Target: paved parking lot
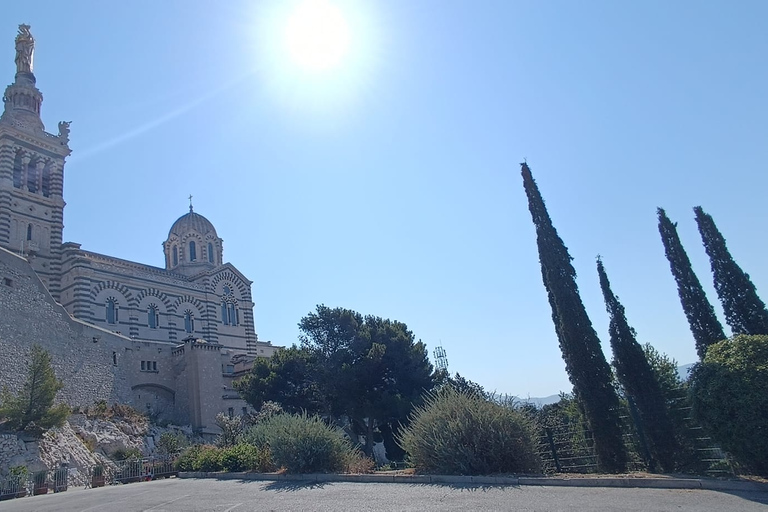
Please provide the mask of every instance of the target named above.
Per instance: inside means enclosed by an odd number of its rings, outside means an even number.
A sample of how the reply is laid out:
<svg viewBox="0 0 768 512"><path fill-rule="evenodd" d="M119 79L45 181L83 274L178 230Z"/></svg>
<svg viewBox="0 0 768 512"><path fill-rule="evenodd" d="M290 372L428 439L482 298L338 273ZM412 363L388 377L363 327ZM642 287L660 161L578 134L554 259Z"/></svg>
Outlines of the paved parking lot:
<svg viewBox="0 0 768 512"><path fill-rule="evenodd" d="M71 511L203 512L302 511L469 511L473 510L552 511L675 511L684 512L717 511L767 512L768 493L729 493L701 490L594 488L578 488L523 486L519 487L455 486L428 484L338 483L312 484L296 482L222 481L211 479L170 479L158 481L84 490L72 489L64 493L18 499L0 503L2 512L27 511Z"/></svg>

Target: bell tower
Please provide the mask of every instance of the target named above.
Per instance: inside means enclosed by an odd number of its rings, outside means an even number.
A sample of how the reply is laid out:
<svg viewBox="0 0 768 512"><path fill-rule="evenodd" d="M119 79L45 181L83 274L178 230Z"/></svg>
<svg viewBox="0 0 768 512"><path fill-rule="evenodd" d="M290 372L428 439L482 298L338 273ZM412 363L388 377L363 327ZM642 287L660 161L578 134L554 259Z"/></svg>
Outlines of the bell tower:
<svg viewBox="0 0 768 512"><path fill-rule="evenodd" d="M7 87L3 95L4 110L0 118L0 246L27 258L55 299L59 301L64 200L63 196L63 172L66 157L71 153L69 146L69 122L59 122L57 135L47 133L41 118L42 93L37 89L33 68L35 41L28 25L22 24L15 39L16 57L16 72L14 82Z"/></svg>

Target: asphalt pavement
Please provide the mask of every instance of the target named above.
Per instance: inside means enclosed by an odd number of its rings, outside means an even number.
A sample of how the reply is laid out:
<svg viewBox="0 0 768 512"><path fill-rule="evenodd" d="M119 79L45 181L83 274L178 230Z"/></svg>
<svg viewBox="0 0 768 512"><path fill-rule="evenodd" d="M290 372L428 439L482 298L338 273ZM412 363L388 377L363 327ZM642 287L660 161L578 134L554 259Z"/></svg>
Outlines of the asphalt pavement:
<svg viewBox="0 0 768 512"><path fill-rule="evenodd" d="M621 511L675 511L679 512L734 511L747 512L768 510L768 493L751 491L718 491L699 489L612 488L598 487L515 486L436 484L282 481L259 481L173 478L155 481L84 490L72 489L62 493L16 499L0 503L0 511L73 512L115 511L124 512L174 512L329 511L528 511Z"/></svg>

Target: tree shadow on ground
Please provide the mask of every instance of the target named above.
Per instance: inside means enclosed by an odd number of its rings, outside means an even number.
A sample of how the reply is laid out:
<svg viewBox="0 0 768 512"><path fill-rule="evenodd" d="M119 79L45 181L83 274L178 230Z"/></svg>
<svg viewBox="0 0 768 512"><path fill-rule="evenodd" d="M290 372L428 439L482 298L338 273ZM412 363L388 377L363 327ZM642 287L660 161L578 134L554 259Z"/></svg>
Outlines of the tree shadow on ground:
<svg viewBox="0 0 768 512"><path fill-rule="evenodd" d="M299 480L289 481L282 480L284 481L274 481L266 483L263 489L268 491L283 492L293 492L306 489L323 489L329 482L303 481Z"/></svg>
<svg viewBox="0 0 768 512"><path fill-rule="evenodd" d="M463 492L488 492L492 490L505 490L509 488L516 489L520 489L520 485L504 484L474 484L468 483L464 484L435 482L433 483L422 483L406 484L415 487L423 487L446 488Z"/></svg>

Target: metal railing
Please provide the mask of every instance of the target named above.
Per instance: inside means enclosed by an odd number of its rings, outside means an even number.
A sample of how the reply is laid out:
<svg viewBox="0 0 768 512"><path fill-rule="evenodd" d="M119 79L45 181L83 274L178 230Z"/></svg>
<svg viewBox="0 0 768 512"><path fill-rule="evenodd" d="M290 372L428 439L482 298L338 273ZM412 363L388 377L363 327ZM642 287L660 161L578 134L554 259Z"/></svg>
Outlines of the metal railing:
<svg viewBox="0 0 768 512"><path fill-rule="evenodd" d="M137 482L170 477L179 474L175 469L175 459L167 457L155 457L150 458L127 460L88 467L85 472L80 472L75 469L64 466L53 470L45 470L32 473L22 469L21 474L11 475L0 479L0 501L51 492L62 492L71 487L85 483L86 488Z"/></svg>

